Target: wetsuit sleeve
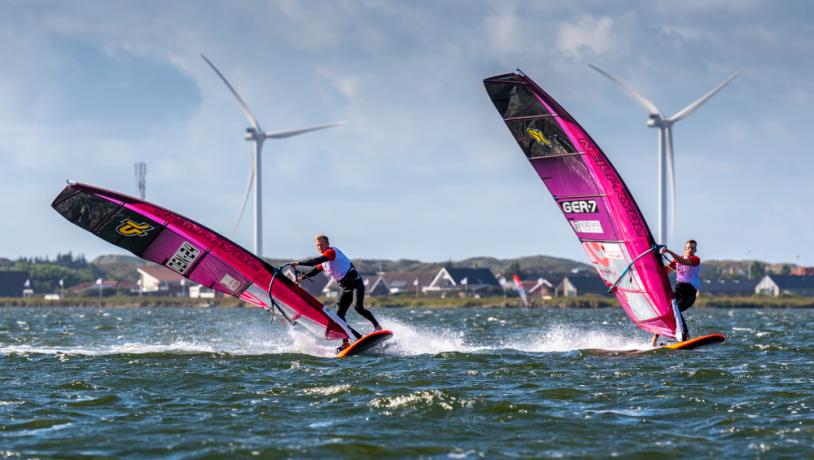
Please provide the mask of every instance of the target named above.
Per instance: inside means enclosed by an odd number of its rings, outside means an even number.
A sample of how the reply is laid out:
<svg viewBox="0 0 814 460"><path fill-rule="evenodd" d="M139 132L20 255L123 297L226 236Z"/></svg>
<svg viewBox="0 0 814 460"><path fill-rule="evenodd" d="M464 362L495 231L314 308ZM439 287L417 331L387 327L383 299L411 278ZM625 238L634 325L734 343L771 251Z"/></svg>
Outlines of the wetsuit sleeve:
<svg viewBox="0 0 814 460"><path fill-rule="evenodd" d="M314 267L308 272L303 276L306 278L310 278L323 271L321 264Z"/></svg>
<svg viewBox="0 0 814 460"><path fill-rule="evenodd" d="M687 259L691 262L690 265L691 266L696 266L700 264L700 258L696 256L691 256Z"/></svg>
<svg viewBox="0 0 814 460"><path fill-rule="evenodd" d="M336 254L333 249L330 248L323 252L321 256L314 258L298 262L300 265L313 266L326 262L335 260Z"/></svg>

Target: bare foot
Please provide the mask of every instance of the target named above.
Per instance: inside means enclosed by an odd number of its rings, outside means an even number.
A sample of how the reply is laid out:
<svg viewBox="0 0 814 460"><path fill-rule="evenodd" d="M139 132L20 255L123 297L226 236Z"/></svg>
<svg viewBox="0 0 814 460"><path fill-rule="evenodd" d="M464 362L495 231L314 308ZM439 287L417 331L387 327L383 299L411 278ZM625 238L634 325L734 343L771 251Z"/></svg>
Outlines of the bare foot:
<svg viewBox="0 0 814 460"><path fill-rule="evenodd" d="M381 331L383 330L381 326L379 325L374 327L374 331Z"/></svg>

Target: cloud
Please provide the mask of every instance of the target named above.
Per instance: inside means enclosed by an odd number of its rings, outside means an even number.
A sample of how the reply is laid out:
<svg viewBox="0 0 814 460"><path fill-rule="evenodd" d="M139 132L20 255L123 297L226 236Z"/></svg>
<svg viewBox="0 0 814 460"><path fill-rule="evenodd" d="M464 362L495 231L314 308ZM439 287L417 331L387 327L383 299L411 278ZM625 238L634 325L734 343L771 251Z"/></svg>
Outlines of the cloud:
<svg viewBox="0 0 814 460"><path fill-rule="evenodd" d="M489 46L493 52L500 53L515 53L522 49L522 33L520 33L520 22L515 12L511 11L503 11L496 15L486 18L485 23Z"/></svg>
<svg viewBox="0 0 814 460"><path fill-rule="evenodd" d="M666 25L661 28L667 34L677 36L685 42L691 42L712 40L714 38L714 34L706 30L698 28L675 26Z"/></svg>
<svg viewBox="0 0 814 460"><path fill-rule="evenodd" d="M584 15L574 22L562 24L559 28L557 36L557 46L562 53L573 58L580 59L586 50L596 55L600 55L608 53L615 49L622 52L626 47L614 34L614 19L607 16L596 19L588 15Z"/></svg>

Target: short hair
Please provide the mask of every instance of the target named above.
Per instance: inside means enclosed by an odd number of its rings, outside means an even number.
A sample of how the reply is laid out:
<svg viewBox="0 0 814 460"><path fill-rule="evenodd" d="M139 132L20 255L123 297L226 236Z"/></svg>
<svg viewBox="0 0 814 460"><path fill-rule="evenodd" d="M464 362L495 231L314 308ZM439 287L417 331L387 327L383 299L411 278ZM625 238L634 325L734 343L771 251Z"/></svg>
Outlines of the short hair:
<svg viewBox="0 0 814 460"><path fill-rule="evenodd" d="M698 244L696 240L692 239L688 239L685 244L687 244L691 243L695 245L697 247Z"/></svg>
<svg viewBox="0 0 814 460"><path fill-rule="evenodd" d="M323 240L326 242L324 243L330 244L330 242L328 236L323 234L317 234L314 239L317 240Z"/></svg>

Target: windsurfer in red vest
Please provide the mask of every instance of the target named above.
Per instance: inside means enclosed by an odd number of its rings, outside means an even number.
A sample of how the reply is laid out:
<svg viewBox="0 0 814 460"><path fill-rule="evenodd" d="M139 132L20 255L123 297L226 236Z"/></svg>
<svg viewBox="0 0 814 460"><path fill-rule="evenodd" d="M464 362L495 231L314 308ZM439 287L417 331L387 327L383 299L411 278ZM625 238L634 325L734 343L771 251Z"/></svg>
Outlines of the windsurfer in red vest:
<svg viewBox="0 0 814 460"><path fill-rule="evenodd" d="M700 284L700 267L701 261L699 257L695 255L697 248L697 242L691 239L685 243L683 255L680 255L666 248L661 248L660 253L668 253L673 257L673 261L668 265L668 269L676 272L676 284L674 290L674 296L680 312L687 310L694 304ZM684 327L684 340L689 339L688 329L682 315L681 321ZM653 339L653 345L655 345L659 335L655 335Z"/></svg>
<svg viewBox="0 0 814 460"><path fill-rule="evenodd" d="M349 259L338 248L330 246L329 238L325 235L320 234L315 237L316 246L321 255L315 258L302 261L292 261L290 266L294 267L298 265L313 266L314 268L300 278L300 280L312 277L322 271L330 275L338 284L342 290L338 304L337 314L343 321L351 303L355 297L354 310L373 324L376 331L383 330L372 313L364 308L364 300L365 286L362 278ZM345 339L338 352L349 346L349 342ZM362 337L357 332L357 339Z"/></svg>

